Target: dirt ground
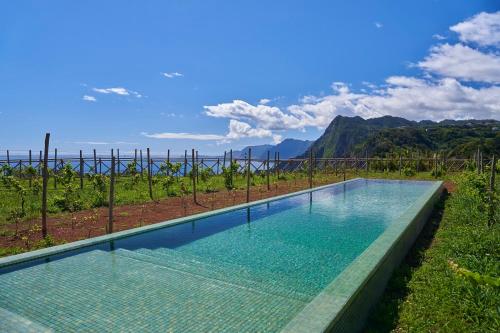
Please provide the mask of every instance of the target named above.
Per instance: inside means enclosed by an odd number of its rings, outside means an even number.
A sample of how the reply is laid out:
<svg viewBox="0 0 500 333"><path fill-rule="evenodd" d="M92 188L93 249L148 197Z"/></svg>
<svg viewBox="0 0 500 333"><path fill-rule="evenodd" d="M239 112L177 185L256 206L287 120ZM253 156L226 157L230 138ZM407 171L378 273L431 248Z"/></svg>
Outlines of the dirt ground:
<svg viewBox="0 0 500 333"><path fill-rule="evenodd" d="M184 197L170 197L144 203L118 206L114 207L114 232L151 224L239 204L246 202L246 190L234 190L230 192L226 190L212 193L197 193L197 204L194 203L192 195ZM79 240L106 234L108 221L108 207L94 209L52 216L47 219L48 233L57 244ZM0 235L0 247L7 248L22 248L27 251L42 239L40 229L41 219L37 219L20 223L17 227L17 236L15 224L8 226L7 231ZM250 193L250 201L254 201L301 190L309 187L307 181L300 181L294 182L290 181L277 183L268 190L266 186L252 187ZM314 182L314 186L324 185L325 183Z"/></svg>
<svg viewBox="0 0 500 333"><path fill-rule="evenodd" d="M114 208L114 231L120 231L199 213L230 206L246 202L246 190L234 190L229 192L224 190L212 193L197 193L198 204L194 204L192 196L163 198L158 200L141 204L123 205ZM103 207L95 209L62 214L48 218L48 233L56 244L64 243L107 234L108 214L108 207ZM18 248L24 251L32 249L42 239L40 228L41 220L37 219L20 223L17 227L13 224L7 227L7 232L3 232L0 236L0 248ZM268 191L266 186L251 187L250 200L254 201L301 190L308 188L308 181L290 181L277 183ZM449 193L456 189L452 182L445 182L445 186ZM318 186L327 184L316 181L313 186ZM342 179L329 180L329 183L337 182Z"/></svg>

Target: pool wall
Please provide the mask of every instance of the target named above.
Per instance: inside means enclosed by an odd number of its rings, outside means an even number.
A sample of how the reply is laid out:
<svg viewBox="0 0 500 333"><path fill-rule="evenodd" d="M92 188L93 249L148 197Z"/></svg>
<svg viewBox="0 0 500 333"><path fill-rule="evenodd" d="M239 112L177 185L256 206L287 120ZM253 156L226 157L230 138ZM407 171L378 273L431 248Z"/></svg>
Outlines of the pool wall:
<svg viewBox="0 0 500 333"><path fill-rule="evenodd" d="M382 294L393 271L402 261L420 233L430 216L444 189L442 182L435 182L431 189L417 201L349 266L301 311L281 332L358 332L362 330L369 313Z"/></svg>

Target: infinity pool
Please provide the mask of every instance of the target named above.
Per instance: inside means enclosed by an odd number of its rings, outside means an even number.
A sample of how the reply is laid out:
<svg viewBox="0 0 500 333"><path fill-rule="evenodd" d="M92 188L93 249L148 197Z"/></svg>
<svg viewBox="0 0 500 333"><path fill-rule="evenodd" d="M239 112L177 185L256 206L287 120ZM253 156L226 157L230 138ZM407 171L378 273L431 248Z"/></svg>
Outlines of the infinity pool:
<svg viewBox="0 0 500 333"><path fill-rule="evenodd" d="M405 227L411 220L401 222L403 214L416 205L422 205L436 192L440 184L436 182L391 181L357 179L351 181L232 210L228 209L185 221L174 221L133 231L86 241L75 250L70 243L36 255L24 254L20 259L4 258L0 265L0 313L0 331L36 331L51 330L59 332L81 331L186 332L200 331L255 332L280 331L303 311L377 240L393 226L401 224Z"/></svg>

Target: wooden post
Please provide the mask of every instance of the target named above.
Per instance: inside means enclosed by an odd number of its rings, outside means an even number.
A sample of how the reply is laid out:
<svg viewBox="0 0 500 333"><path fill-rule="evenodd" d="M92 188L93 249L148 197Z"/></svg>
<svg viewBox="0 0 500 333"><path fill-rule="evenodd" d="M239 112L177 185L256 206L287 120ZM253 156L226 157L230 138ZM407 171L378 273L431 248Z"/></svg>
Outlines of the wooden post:
<svg viewBox="0 0 500 333"><path fill-rule="evenodd" d="M399 154L399 173L400 177L402 173L402 156L403 155Z"/></svg>
<svg viewBox="0 0 500 333"><path fill-rule="evenodd" d="M196 174L195 180L196 178L196 183L199 184L199 175L198 171L199 165L198 155L198 151L195 151L195 160L196 168L196 172L195 176Z"/></svg>
<svg viewBox="0 0 500 333"><path fill-rule="evenodd" d="M152 183L152 169L150 153L150 148L147 148L147 163L148 181L149 195L151 200L153 200Z"/></svg>
<svg viewBox="0 0 500 333"><path fill-rule="evenodd" d="M494 155L492 156L491 165L490 184L489 188L491 193L493 194L495 190L495 184L496 166L496 156Z"/></svg>
<svg viewBox="0 0 500 333"><path fill-rule="evenodd" d="M192 169L191 174L193 190L193 199L195 204L197 204L196 189L196 179L197 169L195 165L195 151L196 150L192 149Z"/></svg>
<svg viewBox="0 0 500 333"><path fill-rule="evenodd" d="M168 165L170 162L170 149L168 149L167 152L167 166L169 166ZM167 167L167 175L168 177L170 174L170 169Z"/></svg>
<svg viewBox="0 0 500 333"><path fill-rule="evenodd" d="M420 156L418 151L417 150L416 163L416 172L418 175L419 171L420 160L419 156Z"/></svg>
<svg viewBox="0 0 500 333"><path fill-rule="evenodd" d="M32 152L30 148L29 153L29 166L32 167ZM30 172L29 179L29 186L31 189L32 185L32 175Z"/></svg>
<svg viewBox="0 0 500 333"><path fill-rule="evenodd" d="M223 163L223 167L227 166L226 165L226 151L224 151Z"/></svg>
<svg viewBox="0 0 500 333"><path fill-rule="evenodd" d="M479 161L480 151L479 145L478 147L476 157L476 164L477 174L480 174L480 165Z"/></svg>
<svg viewBox="0 0 500 333"><path fill-rule="evenodd" d="M217 158L217 164L216 175L220 174L219 173L220 165L220 158Z"/></svg>
<svg viewBox="0 0 500 333"><path fill-rule="evenodd" d="M481 170L481 173L485 172L484 171L483 164L483 153L482 151L479 155L479 166Z"/></svg>
<svg viewBox="0 0 500 333"><path fill-rule="evenodd" d="M184 177L188 176L187 175L187 150L185 150L184 159Z"/></svg>
<svg viewBox="0 0 500 333"><path fill-rule="evenodd" d="M494 155L492 156L491 165L490 183L489 186L489 214L488 225L492 226L495 221L495 207L494 203L495 187L496 163L496 156Z"/></svg>
<svg viewBox="0 0 500 333"><path fill-rule="evenodd" d="M103 158L99 157L99 174L102 174L102 159Z"/></svg>
<svg viewBox="0 0 500 333"><path fill-rule="evenodd" d="M232 149L230 151L229 167L230 173L230 180L231 188L235 187L234 186L233 179L233 170L232 166L233 162L233 158Z"/></svg>
<svg viewBox="0 0 500 333"><path fill-rule="evenodd" d="M10 166L10 154L8 149L7 152L7 165Z"/></svg>
<svg viewBox="0 0 500 333"><path fill-rule="evenodd" d="M278 150L277 155L277 177L279 181L279 175L280 169L279 171L280 163L280 154Z"/></svg>
<svg viewBox="0 0 500 333"><path fill-rule="evenodd" d="M137 163L137 149L134 149L134 163Z"/></svg>
<svg viewBox="0 0 500 333"><path fill-rule="evenodd" d="M93 153L94 169L94 174L97 174L98 173L97 164L97 158L96 149L93 149Z"/></svg>
<svg viewBox="0 0 500 333"><path fill-rule="evenodd" d="M108 233L113 233L113 208L114 204L115 176L115 156L112 156L111 159L110 181L110 185L108 215Z"/></svg>
<svg viewBox="0 0 500 333"><path fill-rule="evenodd" d="M55 153L54 158L54 166L53 170L54 174L54 189L57 189L57 147L54 152Z"/></svg>
<svg viewBox="0 0 500 333"><path fill-rule="evenodd" d="M277 153L275 150L274 155L274 164L273 162L274 169L274 173L276 177L277 175Z"/></svg>
<svg viewBox="0 0 500 333"><path fill-rule="evenodd" d="M50 133L46 133L45 137L44 150L44 156L42 180L42 236L44 239L47 235L47 198L48 176L48 153L49 147Z"/></svg>
<svg viewBox="0 0 500 333"><path fill-rule="evenodd" d="M248 151L247 171L247 180L246 199L247 204L250 200L250 185L251 161L251 148L249 148Z"/></svg>
<svg viewBox="0 0 500 333"><path fill-rule="evenodd" d="M140 149L140 172L142 178L143 175L143 158L142 149Z"/></svg>
<svg viewBox="0 0 500 333"><path fill-rule="evenodd" d="M366 163L365 165L366 173L370 172L369 171L369 163L367 150L365 150L365 155Z"/></svg>
<svg viewBox="0 0 500 333"><path fill-rule="evenodd" d="M83 189L83 184L84 166L83 155L82 150L80 150L79 155L80 155L79 160L79 171L80 185L80 189Z"/></svg>
<svg viewBox="0 0 500 333"><path fill-rule="evenodd" d="M312 176L313 164L313 160L312 149L310 149L309 152L309 188L312 188Z"/></svg>
<svg viewBox="0 0 500 333"><path fill-rule="evenodd" d="M117 147L117 177L121 176L120 175L120 151Z"/></svg>
<svg viewBox="0 0 500 333"><path fill-rule="evenodd" d="M344 157L343 160L343 181L347 180L346 179L346 157Z"/></svg>
<svg viewBox="0 0 500 333"><path fill-rule="evenodd" d="M267 154L266 172L266 174L267 190L270 191L270 177L269 172L270 156L270 152L268 149Z"/></svg>
<svg viewBox="0 0 500 333"><path fill-rule="evenodd" d="M434 164L435 176L437 179L438 164L438 160L436 152L434 155Z"/></svg>
<svg viewBox="0 0 500 333"><path fill-rule="evenodd" d="M307 177L309 181L309 188L312 188L312 149L310 149L309 152L309 169L307 173L308 173Z"/></svg>
<svg viewBox="0 0 500 333"><path fill-rule="evenodd" d="M40 149L39 154L39 159L38 170L38 174L41 175L42 165L43 162L42 157L42 152Z"/></svg>

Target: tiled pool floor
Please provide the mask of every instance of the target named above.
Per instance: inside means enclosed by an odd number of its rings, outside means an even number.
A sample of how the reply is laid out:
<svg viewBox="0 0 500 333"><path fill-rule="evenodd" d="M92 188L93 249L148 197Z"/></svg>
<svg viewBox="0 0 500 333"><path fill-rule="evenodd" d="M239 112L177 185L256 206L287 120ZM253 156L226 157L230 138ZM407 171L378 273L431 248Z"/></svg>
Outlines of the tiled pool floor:
<svg viewBox="0 0 500 333"><path fill-rule="evenodd" d="M50 327L57 327L59 331L85 331L89 332L118 331L206 331L207 327L212 331L275 331L288 322L306 303L309 298L263 282L252 280L232 267L209 267L190 258L184 261L179 257L176 263L170 254L167 261L159 255L149 255L120 249L114 252L96 251L84 253L86 266L81 266L82 261L71 257L55 261L47 265L40 265L10 273L2 280L3 298L9 300L9 307L16 307L18 315L38 318L39 324Z"/></svg>

